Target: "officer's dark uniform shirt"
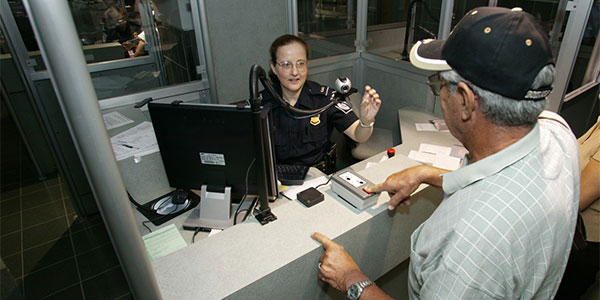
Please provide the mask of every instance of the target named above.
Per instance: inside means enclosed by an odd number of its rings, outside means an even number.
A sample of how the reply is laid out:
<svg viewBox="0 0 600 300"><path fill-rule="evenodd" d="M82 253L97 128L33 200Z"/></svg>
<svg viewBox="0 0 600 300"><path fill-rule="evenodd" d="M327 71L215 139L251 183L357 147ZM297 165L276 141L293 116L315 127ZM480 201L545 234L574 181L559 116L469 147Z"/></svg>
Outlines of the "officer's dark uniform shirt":
<svg viewBox="0 0 600 300"><path fill-rule="evenodd" d="M330 146L330 137L334 127L341 133L358 119L352 109L346 102L338 103L317 116L303 119L294 119L284 110L268 91L262 90L263 106L273 105L271 123L271 128L277 163L282 164L296 164L310 166L314 165L324 160L324 155ZM311 81L306 81L294 107L299 109L312 110L320 108L329 103L333 89ZM275 90L282 96L282 90L280 84L275 84Z"/></svg>

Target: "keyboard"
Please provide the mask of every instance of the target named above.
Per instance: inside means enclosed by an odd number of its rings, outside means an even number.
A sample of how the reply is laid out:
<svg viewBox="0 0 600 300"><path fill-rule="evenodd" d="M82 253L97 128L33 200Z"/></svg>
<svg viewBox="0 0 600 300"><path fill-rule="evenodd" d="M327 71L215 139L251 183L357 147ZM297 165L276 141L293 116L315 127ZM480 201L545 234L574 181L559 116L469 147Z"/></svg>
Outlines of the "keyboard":
<svg viewBox="0 0 600 300"><path fill-rule="evenodd" d="M280 164L276 166L278 180L284 185L302 185L309 169L309 166L295 165L284 165Z"/></svg>

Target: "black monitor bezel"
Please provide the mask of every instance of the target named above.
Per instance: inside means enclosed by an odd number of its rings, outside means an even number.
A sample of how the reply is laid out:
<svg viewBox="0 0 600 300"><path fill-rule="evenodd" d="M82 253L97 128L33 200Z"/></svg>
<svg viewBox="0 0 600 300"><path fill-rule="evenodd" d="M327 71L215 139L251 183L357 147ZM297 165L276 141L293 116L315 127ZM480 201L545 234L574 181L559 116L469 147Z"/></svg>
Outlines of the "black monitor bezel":
<svg viewBox="0 0 600 300"><path fill-rule="evenodd" d="M260 111L252 111L249 106L191 103L169 103L151 102L148 106L166 174L171 187L200 190L202 185L206 184L213 187L232 186L232 201L237 203L246 192L246 173L253 159L255 159L248 176L248 195L258 195L261 188L261 172L266 171L269 201L277 197L277 189L274 157L268 118L260 118ZM223 154L226 166L203 164L199 158L198 149L207 149L203 152ZM263 131L263 145L259 145L258 127ZM225 149L237 145L237 149Z"/></svg>

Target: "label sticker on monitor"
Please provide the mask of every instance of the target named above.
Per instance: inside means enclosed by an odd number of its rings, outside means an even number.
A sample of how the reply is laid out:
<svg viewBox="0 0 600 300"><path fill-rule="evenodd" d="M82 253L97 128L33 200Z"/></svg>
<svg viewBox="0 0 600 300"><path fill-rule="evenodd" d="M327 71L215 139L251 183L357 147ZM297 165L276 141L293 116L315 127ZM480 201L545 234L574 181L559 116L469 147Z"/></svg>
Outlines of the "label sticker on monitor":
<svg viewBox="0 0 600 300"><path fill-rule="evenodd" d="M199 152L202 165L203 164L211 165L215 165L226 166L224 156L223 154L213 153L209 153Z"/></svg>

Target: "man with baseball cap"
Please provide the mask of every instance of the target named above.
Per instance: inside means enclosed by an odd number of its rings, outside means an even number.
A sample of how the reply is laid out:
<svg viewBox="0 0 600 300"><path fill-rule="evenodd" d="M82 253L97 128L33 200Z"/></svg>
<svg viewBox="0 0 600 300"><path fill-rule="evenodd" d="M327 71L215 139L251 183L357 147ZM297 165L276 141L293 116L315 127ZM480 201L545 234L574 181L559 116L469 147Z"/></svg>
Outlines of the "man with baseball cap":
<svg viewBox="0 0 600 300"><path fill-rule="evenodd" d="M426 40L417 43L411 50L411 63L420 68L437 72L429 77L428 84L435 95L440 97L444 118L451 132L469 151L462 168L452 172L425 165L410 168L391 175L382 183L368 188L372 192L387 191L390 197L389 209L410 204L408 198L422 182L441 187L446 196L431 217L412 233L409 278L409 295L414 299L551 299L556 292L567 262L577 214L580 178L577 142L564 120L556 114L544 110L546 97L551 91L554 73L551 49L546 34L531 15L518 8L481 7L468 12L445 41ZM313 238L322 243L325 249L319 264L319 279L357 299L379 299L388 297L366 277L343 248L320 233L314 233Z"/></svg>

